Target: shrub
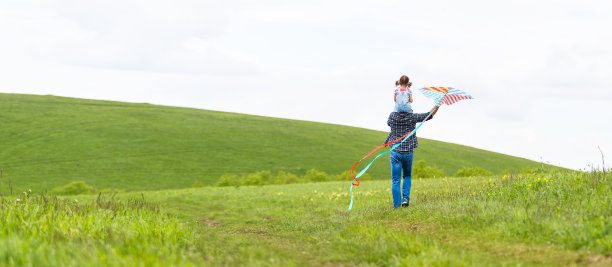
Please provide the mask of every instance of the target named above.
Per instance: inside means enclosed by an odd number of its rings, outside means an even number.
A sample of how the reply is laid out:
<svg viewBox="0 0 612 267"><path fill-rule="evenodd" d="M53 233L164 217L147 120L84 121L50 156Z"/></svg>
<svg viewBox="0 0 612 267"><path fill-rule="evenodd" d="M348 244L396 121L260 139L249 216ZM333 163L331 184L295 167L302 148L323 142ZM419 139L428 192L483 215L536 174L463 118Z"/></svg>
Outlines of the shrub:
<svg viewBox="0 0 612 267"><path fill-rule="evenodd" d="M92 186L86 184L85 182L81 181L76 181L65 185L53 188L49 193L52 195L69 195L90 194L95 193L95 188Z"/></svg>
<svg viewBox="0 0 612 267"><path fill-rule="evenodd" d="M279 171L276 177L276 184L286 184L297 183L300 181L299 180L298 176L292 173L288 173L283 171Z"/></svg>
<svg viewBox="0 0 612 267"><path fill-rule="evenodd" d="M540 175L546 173L546 169L545 171L544 168L536 167L523 167L520 172L520 174L525 175Z"/></svg>
<svg viewBox="0 0 612 267"><path fill-rule="evenodd" d="M336 181L337 180L344 181L349 181L353 180L353 176L352 178L350 171L346 171L341 174L334 177ZM364 173L361 177L357 178L361 181L371 180L371 176L367 173ZM357 175L357 173L354 174Z"/></svg>
<svg viewBox="0 0 612 267"><path fill-rule="evenodd" d="M265 171L254 172L256 173L247 174L246 177L240 177L238 182L242 185L260 185L271 184L275 181L274 180L272 173L268 170L263 170Z"/></svg>
<svg viewBox="0 0 612 267"><path fill-rule="evenodd" d="M469 168L463 167L456 172L455 176L460 177L484 176L491 176L492 174L491 172L485 169L477 167Z"/></svg>
<svg viewBox="0 0 612 267"><path fill-rule="evenodd" d="M226 174L220 177L219 181L214 185L219 186L231 186L258 185L256 186L275 184L288 184L295 183L316 182L333 181L331 180L349 181L353 179L348 170L339 175L329 175L323 171L319 171L315 169L311 169L301 176L296 175L285 171L280 171L275 175L269 170L260 171L248 174L242 175ZM358 178L361 180L371 180L371 176L367 173ZM196 181L192 187L200 187L199 183L205 186L206 184Z"/></svg>
<svg viewBox="0 0 612 267"><path fill-rule="evenodd" d="M445 173L441 170L436 167L438 166L426 166L425 164L425 160L419 160L413 165L412 176L416 178L425 178L446 177Z"/></svg>
<svg viewBox="0 0 612 267"><path fill-rule="evenodd" d="M233 174L223 174L225 175L221 176L219 180L216 184L216 186L236 186L236 187L240 186L240 181L238 176Z"/></svg>
<svg viewBox="0 0 612 267"><path fill-rule="evenodd" d="M305 173L304 178L306 181L319 182L327 181L328 180L328 176L325 172L314 170L316 169L312 169L308 171Z"/></svg>
<svg viewBox="0 0 612 267"><path fill-rule="evenodd" d="M209 185L201 181L197 180L192 184L191 188L192 186L192 188L196 188L205 187Z"/></svg>

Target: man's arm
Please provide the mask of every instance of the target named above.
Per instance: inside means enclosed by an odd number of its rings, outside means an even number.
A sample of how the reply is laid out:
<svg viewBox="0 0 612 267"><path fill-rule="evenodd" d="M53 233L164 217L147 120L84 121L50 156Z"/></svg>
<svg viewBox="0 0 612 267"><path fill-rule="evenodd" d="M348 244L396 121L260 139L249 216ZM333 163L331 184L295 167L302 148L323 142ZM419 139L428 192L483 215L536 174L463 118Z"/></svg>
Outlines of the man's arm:
<svg viewBox="0 0 612 267"><path fill-rule="evenodd" d="M437 112L439 108L440 107L435 106L427 113L412 113L414 114L413 118L415 122L419 122L424 121L427 117L427 120L429 120L433 118L433 117Z"/></svg>

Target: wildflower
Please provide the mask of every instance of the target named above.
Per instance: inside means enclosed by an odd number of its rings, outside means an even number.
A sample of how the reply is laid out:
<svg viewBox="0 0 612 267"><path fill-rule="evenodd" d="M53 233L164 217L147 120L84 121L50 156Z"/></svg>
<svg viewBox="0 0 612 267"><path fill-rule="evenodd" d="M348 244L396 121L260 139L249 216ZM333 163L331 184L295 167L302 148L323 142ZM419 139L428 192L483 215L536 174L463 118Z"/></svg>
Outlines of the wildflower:
<svg viewBox="0 0 612 267"><path fill-rule="evenodd" d="M19 202L21 201L20 198L17 198L16 201Z"/></svg>
<svg viewBox="0 0 612 267"><path fill-rule="evenodd" d="M488 196L491 196L491 193L488 193Z"/></svg>
<svg viewBox="0 0 612 267"><path fill-rule="evenodd" d="M538 179L536 180L540 181L542 179L538 177Z"/></svg>
<svg viewBox="0 0 612 267"><path fill-rule="evenodd" d="M505 175L504 174L503 179L507 179L507 175Z"/></svg>
<svg viewBox="0 0 612 267"><path fill-rule="evenodd" d="M548 182L548 179L546 178L543 179L545 180L543 181Z"/></svg>
<svg viewBox="0 0 612 267"><path fill-rule="evenodd" d="M30 189L28 189L28 192L31 193L33 191Z"/></svg>
<svg viewBox="0 0 612 267"><path fill-rule="evenodd" d="M533 186L531 185L533 184L528 184L529 187Z"/></svg>

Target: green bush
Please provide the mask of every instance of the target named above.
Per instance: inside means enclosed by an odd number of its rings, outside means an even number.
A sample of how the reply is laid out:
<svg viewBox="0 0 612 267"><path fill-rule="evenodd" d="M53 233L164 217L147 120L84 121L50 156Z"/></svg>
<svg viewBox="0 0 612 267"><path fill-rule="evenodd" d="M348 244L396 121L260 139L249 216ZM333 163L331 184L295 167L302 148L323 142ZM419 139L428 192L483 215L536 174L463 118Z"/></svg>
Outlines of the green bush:
<svg viewBox="0 0 612 267"><path fill-rule="evenodd" d="M323 182L329 180L328 176L325 172L314 170L316 169L312 169L308 171L307 171L303 178L307 181L316 182Z"/></svg>
<svg viewBox="0 0 612 267"><path fill-rule="evenodd" d="M216 186L240 186L240 181L238 176L233 174L223 174L225 175L221 176L219 180L216 184Z"/></svg>
<svg viewBox="0 0 612 267"><path fill-rule="evenodd" d="M544 168L540 167L523 167L520 172L520 174L525 175L538 175L543 174L547 172Z"/></svg>
<svg viewBox="0 0 612 267"><path fill-rule="evenodd" d="M441 170L436 167L438 166L426 166L425 164L425 160L419 160L413 165L412 176L416 178L425 178L446 177L445 173Z"/></svg>
<svg viewBox="0 0 612 267"><path fill-rule="evenodd" d="M285 172L283 171L279 171L276 177L276 184L286 184L297 183L300 181L299 180L298 176L292 173Z"/></svg>
<svg viewBox="0 0 612 267"><path fill-rule="evenodd" d="M463 167L456 172L455 176L460 177L468 177L479 176L483 177L487 176L491 176L492 174L491 172L482 168L477 167L469 168Z"/></svg>
<svg viewBox="0 0 612 267"><path fill-rule="evenodd" d="M209 185L201 181L197 180L192 184L191 188L192 186L192 188L196 188L205 187Z"/></svg>
<svg viewBox="0 0 612 267"><path fill-rule="evenodd" d="M222 175L215 185L218 186L236 186L234 187L243 186L255 185L257 186L275 184L286 184L299 183L314 182L337 181L349 181L353 179L349 171L346 171L339 175L329 175L323 171L319 171L315 169L311 169L301 176L285 171L279 171L275 174L268 170L260 171L243 175L228 174ZM371 176L366 173L358 179L362 181L367 180L371 180ZM195 182L192 187L198 187Z"/></svg>
<svg viewBox="0 0 612 267"><path fill-rule="evenodd" d="M350 171L346 171L341 174L336 176L335 179L336 180L345 181L349 181L353 180L353 176L352 178ZM370 175L368 173L364 173L359 179L361 181L372 180ZM357 173L354 174L357 175Z"/></svg>
<svg viewBox="0 0 612 267"><path fill-rule="evenodd" d="M95 193L95 188L92 186L86 184L85 182L81 181L75 181L63 186L56 187L52 189L49 193L52 195L69 195L90 194Z"/></svg>

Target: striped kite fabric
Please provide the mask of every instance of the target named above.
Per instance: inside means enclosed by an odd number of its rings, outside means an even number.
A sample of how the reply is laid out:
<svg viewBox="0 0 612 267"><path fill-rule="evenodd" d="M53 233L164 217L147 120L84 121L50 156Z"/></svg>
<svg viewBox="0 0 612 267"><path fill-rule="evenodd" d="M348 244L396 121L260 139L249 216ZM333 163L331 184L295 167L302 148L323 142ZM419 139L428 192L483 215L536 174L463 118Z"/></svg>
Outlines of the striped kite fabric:
<svg viewBox="0 0 612 267"><path fill-rule="evenodd" d="M427 97L433 98L436 102L440 102L449 105L453 104L461 100L468 99L473 99L473 97L460 90L450 87L425 87L420 89L423 94Z"/></svg>

